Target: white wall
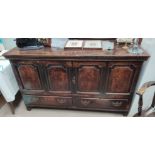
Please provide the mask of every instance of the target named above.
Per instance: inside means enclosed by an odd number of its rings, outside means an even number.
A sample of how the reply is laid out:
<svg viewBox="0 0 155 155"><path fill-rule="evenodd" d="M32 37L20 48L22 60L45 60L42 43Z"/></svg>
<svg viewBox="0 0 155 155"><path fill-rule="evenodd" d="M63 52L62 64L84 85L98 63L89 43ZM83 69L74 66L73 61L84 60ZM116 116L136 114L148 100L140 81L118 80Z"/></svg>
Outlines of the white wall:
<svg viewBox="0 0 155 155"><path fill-rule="evenodd" d="M142 46L150 55L151 56L148 61L145 62L142 68L142 72L141 72L139 80L137 85L137 89L141 87L145 82L151 81L155 81L155 37L153 40L152 38L150 39L146 38L148 39L143 39ZM146 108L151 104L155 88L155 87L151 87L153 88L149 88L145 94L143 100L144 98L144 108ZM139 97L136 95L135 94L132 105L129 115L129 116L133 116L137 111L138 105L138 101Z"/></svg>

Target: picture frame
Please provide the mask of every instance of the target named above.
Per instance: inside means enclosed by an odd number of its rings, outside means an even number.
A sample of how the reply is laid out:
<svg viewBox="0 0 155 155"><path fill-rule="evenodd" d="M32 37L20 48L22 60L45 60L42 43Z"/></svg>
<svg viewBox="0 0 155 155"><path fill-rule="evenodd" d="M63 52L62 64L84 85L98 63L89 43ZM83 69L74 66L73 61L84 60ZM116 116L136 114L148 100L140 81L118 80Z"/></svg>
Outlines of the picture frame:
<svg viewBox="0 0 155 155"><path fill-rule="evenodd" d="M65 49L82 49L83 47L83 40L68 40L66 43L66 44L64 48Z"/></svg>
<svg viewBox="0 0 155 155"><path fill-rule="evenodd" d="M85 41L84 42L83 49L89 49L94 50L92 49L97 50L101 50L102 48L102 41L100 40L87 40Z"/></svg>

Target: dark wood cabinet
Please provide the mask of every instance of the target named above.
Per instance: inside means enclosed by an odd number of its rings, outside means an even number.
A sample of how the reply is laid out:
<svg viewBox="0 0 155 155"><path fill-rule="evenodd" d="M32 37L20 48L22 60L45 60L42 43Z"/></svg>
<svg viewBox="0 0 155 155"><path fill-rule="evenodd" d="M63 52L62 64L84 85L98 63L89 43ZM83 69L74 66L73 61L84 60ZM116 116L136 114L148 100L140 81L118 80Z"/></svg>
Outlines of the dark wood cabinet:
<svg viewBox="0 0 155 155"><path fill-rule="evenodd" d="M109 53L105 51L93 50L64 50L47 48L39 50L31 51L21 51L16 48L11 50L4 55L6 58L10 59L11 63L23 96L24 101L28 110L34 107L59 108L71 109L94 110L113 112L118 112L127 115L130 109L133 95L139 75L143 62L149 58L149 56L144 50L144 53L139 55L130 54L124 49L120 48L116 48L113 52Z"/></svg>

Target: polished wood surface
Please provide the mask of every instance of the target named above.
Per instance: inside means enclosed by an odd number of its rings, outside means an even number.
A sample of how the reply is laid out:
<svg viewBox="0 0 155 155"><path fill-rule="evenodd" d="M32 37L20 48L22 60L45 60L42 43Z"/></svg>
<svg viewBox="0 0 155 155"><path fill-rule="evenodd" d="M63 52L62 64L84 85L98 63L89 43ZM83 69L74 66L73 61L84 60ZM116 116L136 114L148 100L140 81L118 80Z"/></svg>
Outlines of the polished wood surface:
<svg viewBox="0 0 155 155"><path fill-rule="evenodd" d="M127 50L123 49L120 47L116 47L113 51L109 52L104 50L73 50L53 49L47 48L39 50L26 51L22 51L16 48L15 48L4 54L4 56L10 60L15 74L27 108L29 110L34 107L53 108L77 109L86 110L98 110L103 111L118 112L127 115L130 109L133 96L143 62L149 58L149 56L145 50L142 54L137 55L128 53Z"/></svg>
<svg viewBox="0 0 155 155"><path fill-rule="evenodd" d="M105 50L68 50L52 48L46 48L38 50L35 50L23 51L18 48L15 48L4 54L5 57L10 59L14 59L23 58L23 59L30 58L40 59L41 58L48 58L52 59L61 58L72 58L76 59L81 58L79 59L86 58L94 58L99 59L106 58L107 60L110 59L114 59L114 57L117 61L119 59L121 60L127 58L125 59L132 60L141 61L146 60L149 56L147 52L145 51L141 54L135 55L137 54L129 54L127 50L122 48L116 47L113 51L109 52Z"/></svg>

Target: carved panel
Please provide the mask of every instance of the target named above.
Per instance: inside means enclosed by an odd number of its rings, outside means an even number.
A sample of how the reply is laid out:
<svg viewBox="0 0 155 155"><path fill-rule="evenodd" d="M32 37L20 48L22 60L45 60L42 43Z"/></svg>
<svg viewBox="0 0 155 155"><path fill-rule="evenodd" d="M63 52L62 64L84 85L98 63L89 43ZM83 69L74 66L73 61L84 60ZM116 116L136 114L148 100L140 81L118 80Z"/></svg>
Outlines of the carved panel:
<svg viewBox="0 0 155 155"><path fill-rule="evenodd" d="M47 68L47 74L49 85L49 89L53 91L68 91L70 89L69 86L69 73L67 68L66 68L62 65L49 65Z"/></svg>
<svg viewBox="0 0 155 155"><path fill-rule="evenodd" d="M87 91L91 92L95 92L99 90L100 84L100 80L101 76L100 73L100 69L98 67L94 66L84 66L80 68L79 68L77 77L78 81L78 90L83 92Z"/></svg>
<svg viewBox="0 0 155 155"><path fill-rule="evenodd" d="M109 73L108 80L107 91L110 93L130 93L131 88L132 86L132 82L134 77L135 71L136 68L132 65L125 65L127 64L122 65L118 65L116 64L109 68Z"/></svg>
<svg viewBox="0 0 155 155"><path fill-rule="evenodd" d="M86 62L73 62L73 67L75 70L75 77L73 77L73 83L75 83L76 87L76 91L79 93L93 93L98 94L102 91L104 78L104 73L103 73L106 66L106 63L104 62L98 62L88 61Z"/></svg>
<svg viewBox="0 0 155 155"><path fill-rule="evenodd" d="M34 90L38 90L42 89L40 77L39 73L38 66L33 65L29 65L25 64L27 65L22 64L18 64L17 67L17 71L19 75L20 80L23 87L23 89Z"/></svg>

